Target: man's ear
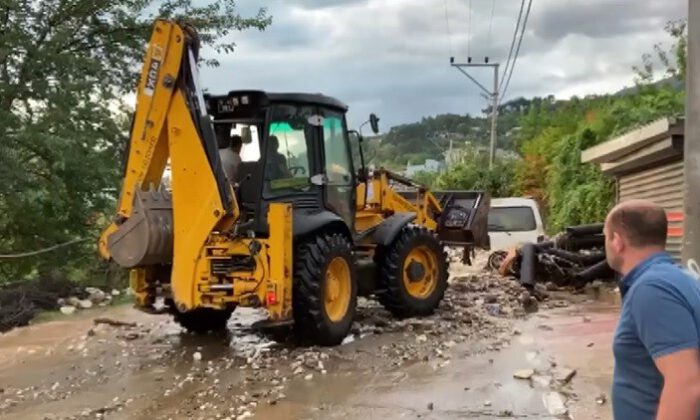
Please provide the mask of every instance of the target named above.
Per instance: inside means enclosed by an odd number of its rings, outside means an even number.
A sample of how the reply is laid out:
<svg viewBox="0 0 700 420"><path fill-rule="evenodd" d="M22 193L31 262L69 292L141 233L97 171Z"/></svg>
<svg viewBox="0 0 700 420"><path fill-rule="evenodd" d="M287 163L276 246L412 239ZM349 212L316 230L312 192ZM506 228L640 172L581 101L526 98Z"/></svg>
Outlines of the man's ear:
<svg viewBox="0 0 700 420"><path fill-rule="evenodd" d="M613 238L612 243L615 250L618 253L622 252L625 249L626 245L624 237L618 232L613 232Z"/></svg>

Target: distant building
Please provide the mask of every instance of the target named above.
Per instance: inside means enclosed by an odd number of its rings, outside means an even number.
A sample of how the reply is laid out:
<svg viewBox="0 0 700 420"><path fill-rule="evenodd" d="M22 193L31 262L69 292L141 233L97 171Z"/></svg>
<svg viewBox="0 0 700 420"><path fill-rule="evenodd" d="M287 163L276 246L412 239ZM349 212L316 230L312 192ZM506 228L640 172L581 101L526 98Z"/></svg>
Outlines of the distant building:
<svg viewBox="0 0 700 420"><path fill-rule="evenodd" d="M446 169L445 163L432 159L426 159L425 163L418 165L413 165L407 164L406 169L403 174L408 177L411 177L420 172L435 173L440 173Z"/></svg>

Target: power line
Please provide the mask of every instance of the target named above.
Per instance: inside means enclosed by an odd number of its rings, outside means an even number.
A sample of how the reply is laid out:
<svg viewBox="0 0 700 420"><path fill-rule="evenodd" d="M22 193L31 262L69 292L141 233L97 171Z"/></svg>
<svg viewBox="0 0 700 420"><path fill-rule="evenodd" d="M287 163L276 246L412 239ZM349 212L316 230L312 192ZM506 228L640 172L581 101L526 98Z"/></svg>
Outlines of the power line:
<svg viewBox="0 0 700 420"><path fill-rule="evenodd" d="M492 5L490 18L489 25L488 33L488 37L489 41L491 39L492 29L492 25L494 16L495 6L495 0L492 0Z"/></svg>
<svg viewBox="0 0 700 420"><path fill-rule="evenodd" d="M0 259L15 259L33 256L41 254L52 251L59 248L64 247L78 243L87 241L91 238L83 238L81 239L76 239L55 245L45 248L33 251L14 254L6 254L4 255L0 254Z"/></svg>
<svg viewBox="0 0 700 420"><path fill-rule="evenodd" d="M470 47L471 41L472 21L472 0L469 0L469 5L468 26L468 35L467 52L467 56L471 58L471 51Z"/></svg>
<svg viewBox="0 0 700 420"><path fill-rule="evenodd" d="M445 22L446 28L446 32L448 39L449 48L450 56L454 56L453 52L452 37L450 28L449 23L448 7L447 0L444 0Z"/></svg>
<svg viewBox="0 0 700 420"><path fill-rule="evenodd" d="M508 77L504 86L501 92L500 99L500 103L502 103L504 97L510 82L513 72L519 53L527 23L532 4L532 0L529 0L527 10L524 17L523 22L522 28L520 36L513 60L510 69Z"/></svg>
<svg viewBox="0 0 700 420"><path fill-rule="evenodd" d="M521 4L520 9L513 36L508 56L500 82L501 87L502 86L508 72L511 60L514 50L518 33L519 31L525 4L525 0L521 0Z"/></svg>

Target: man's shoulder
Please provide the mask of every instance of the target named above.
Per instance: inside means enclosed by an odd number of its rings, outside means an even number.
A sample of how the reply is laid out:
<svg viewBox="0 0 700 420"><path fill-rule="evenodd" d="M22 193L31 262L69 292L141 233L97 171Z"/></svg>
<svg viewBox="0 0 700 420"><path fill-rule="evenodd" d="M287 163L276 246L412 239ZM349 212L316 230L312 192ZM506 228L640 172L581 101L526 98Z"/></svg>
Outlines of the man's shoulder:
<svg viewBox="0 0 700 420"><path fill-rule="evenodd" d="M692 291L700 294L700 282L689 273L678 265L667 262L661 262L653 265L641 275L635 285L635 289L643 288L648 290L653 289L663 292L680 292L682 293Z"/></svg>

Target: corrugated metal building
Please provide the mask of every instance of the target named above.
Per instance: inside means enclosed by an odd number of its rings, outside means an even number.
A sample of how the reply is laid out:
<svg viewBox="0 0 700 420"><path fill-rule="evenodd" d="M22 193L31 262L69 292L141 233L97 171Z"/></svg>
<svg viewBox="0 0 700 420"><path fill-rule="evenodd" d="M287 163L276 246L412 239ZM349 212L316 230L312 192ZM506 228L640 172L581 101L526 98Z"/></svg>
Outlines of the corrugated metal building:
<svg viewBox="0 0 700 420"><path fill-rule="evenodd" d="M620 202L631 199L649 199L664 207L667 213L669 225L668 251L680 261L682 242L683 198L684 194L683 151L683 120L665 118L585 150L582 153L582 162L599 163L603 174L615 177L617 189L617 201Z"/></svg>

